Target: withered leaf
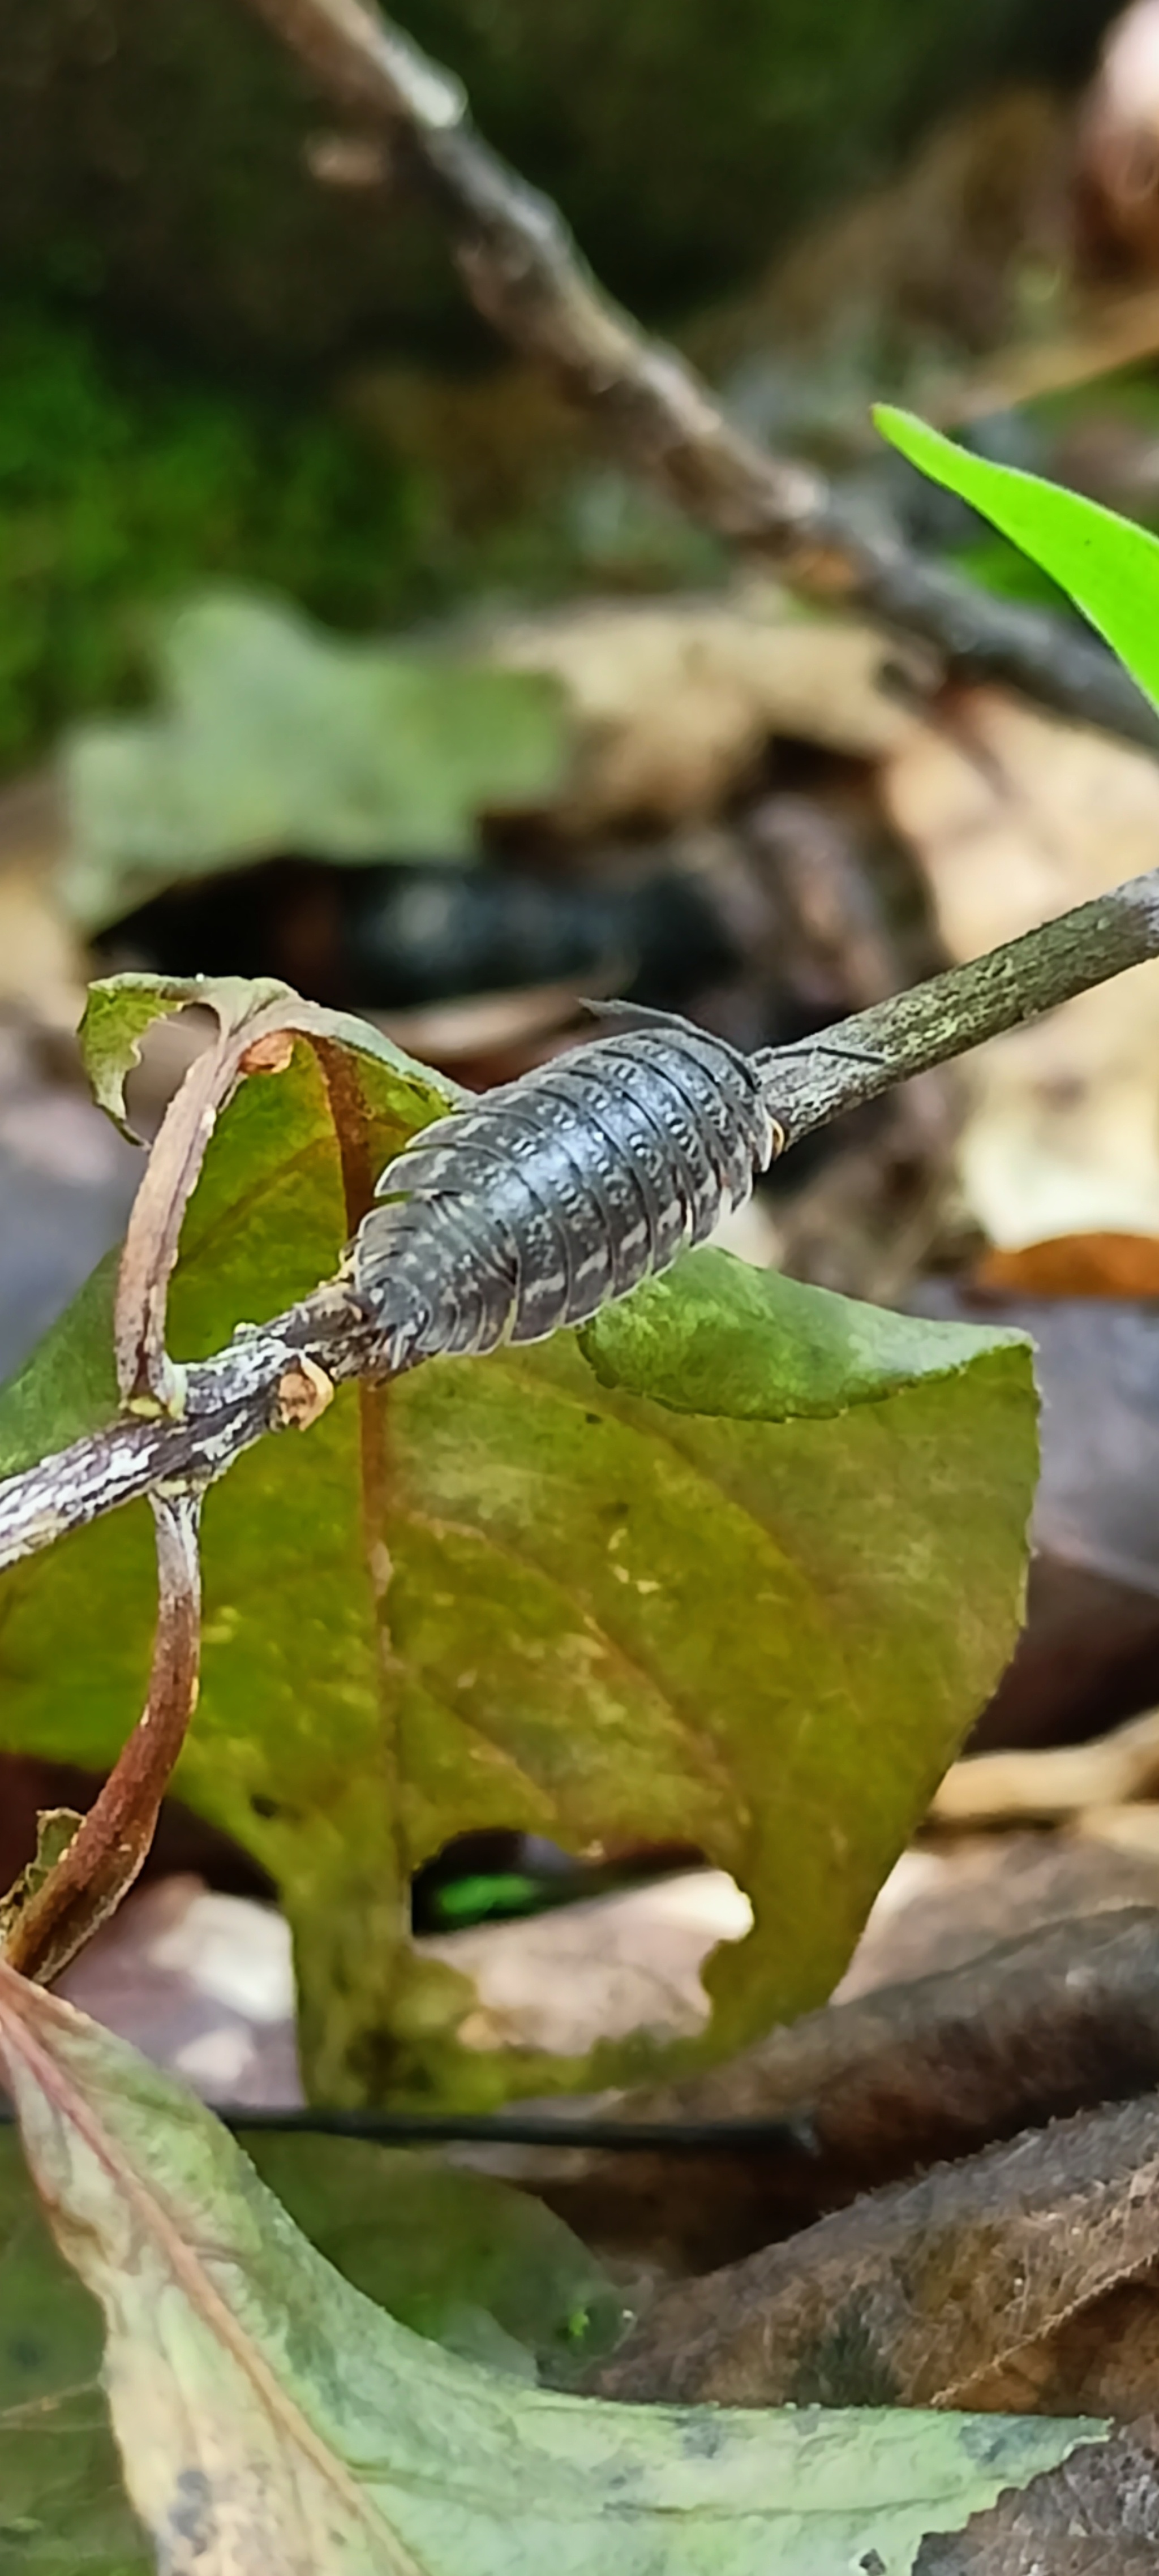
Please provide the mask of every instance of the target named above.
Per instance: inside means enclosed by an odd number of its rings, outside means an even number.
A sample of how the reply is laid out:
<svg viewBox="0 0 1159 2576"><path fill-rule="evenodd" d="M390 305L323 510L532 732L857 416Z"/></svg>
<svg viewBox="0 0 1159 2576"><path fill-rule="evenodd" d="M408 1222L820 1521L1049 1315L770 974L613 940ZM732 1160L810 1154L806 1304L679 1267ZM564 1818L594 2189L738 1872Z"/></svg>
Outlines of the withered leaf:
<svg viewBox="0 0 1159 2576"><path fill-rule="evenodd" d="M1087 2112L859 2201L792 2239L705 2278L658 2288L634 2335L598 2379L601 2392L619 2397L736 2404L991 2405L1038 2401L1036 2353L1083 2313L1149 2275L1159 2256L1159 2097L1153 2094L1123 2107Z"/></svg>
<svg viewBox="0 0 1159 2576"><path fill-rule="evenodd" d="M902 2178L939 2160L965 2156L1047 2120L1151 2090L1159 2081L1159 1909L1125 1905L1115 1912L1047 1925L959 1965L826 2007L785 2026L717 2070L621 2095L616 2114L626 2122L719 2123L783 2119L801 2124L811 2151L793 2154L754 2144L731 2157L597 2152L521 2165L582 2235L681 2270L704 2271L735 2261L875 2185Z"/></svg>

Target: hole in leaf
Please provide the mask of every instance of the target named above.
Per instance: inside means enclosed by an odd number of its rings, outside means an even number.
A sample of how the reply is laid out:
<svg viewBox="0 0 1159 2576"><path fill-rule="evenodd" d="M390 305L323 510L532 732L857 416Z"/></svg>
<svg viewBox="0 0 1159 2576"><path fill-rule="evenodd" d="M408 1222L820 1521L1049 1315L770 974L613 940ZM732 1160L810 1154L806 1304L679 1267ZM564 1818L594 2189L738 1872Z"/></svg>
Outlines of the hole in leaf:
<svg viewBox="0 0 1159 2576"><path fill-rule="evenodd" d="M679 1843L592 1848L577 1858L540 1837L492 1828L456 1836L416 1872L412 1885L412 1928L425 1950L472 1977L478 2000L458 2028L462 2044L482 2050L537 2048L556 2055L580 2055L602 2040L645 2034L656 2040L695 2035L707 2022L711 2006L700 1971L717 1944L742 1939L751 1927L751 1907L739 1887L694 1845Z"/></svg>

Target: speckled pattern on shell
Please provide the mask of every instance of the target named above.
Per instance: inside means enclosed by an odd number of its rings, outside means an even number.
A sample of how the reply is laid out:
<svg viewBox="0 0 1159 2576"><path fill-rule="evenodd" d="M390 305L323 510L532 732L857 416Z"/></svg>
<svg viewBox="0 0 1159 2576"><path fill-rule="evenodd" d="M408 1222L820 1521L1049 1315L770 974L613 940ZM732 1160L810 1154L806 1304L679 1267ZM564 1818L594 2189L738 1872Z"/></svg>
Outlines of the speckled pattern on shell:
<svg viewBox="0 0 1159 2576"><path fill-rule="evenodd" d="M724 1213L745 1202L779 1142L756 1064L725 1041L674 1017L655 1014L487 1094L423 1132L390 1161L377 1186L384 1203L365 1218L348 1257L351 1286L366 1319L380 1327L394 1366L438 1354L479 1354L509 1342L532 1342L583 1320L673 1263L682 1249L707 1239Z"/></svg>

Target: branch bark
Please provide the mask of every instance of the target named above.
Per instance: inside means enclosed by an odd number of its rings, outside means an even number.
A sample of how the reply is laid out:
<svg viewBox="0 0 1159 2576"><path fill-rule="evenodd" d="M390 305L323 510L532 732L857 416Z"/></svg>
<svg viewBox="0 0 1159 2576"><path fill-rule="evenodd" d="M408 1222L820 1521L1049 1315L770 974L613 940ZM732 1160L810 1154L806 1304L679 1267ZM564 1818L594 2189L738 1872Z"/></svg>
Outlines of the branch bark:
<svg viewBox="0 0 1159 2576"><path fill-rule="evenodd" d="M386 1374L382 1324L373 1332L359 1315L339 1277L260 1328L246 1328L225 1350L185 1373L182 1412L144 1419L130 1414L0 1485L0 1570L121 1505L183 1481L202 1490L265 1433L314 1419L331 1385ZM820 1036L757 1056L770 1105L789 1147L845 1112L1140 963L1159 956L1159 867L975 960L841 1021Z"/></svg>
<svg viewBox="0 0 1159 2576"><path fill-rule="evenodd" d="M961 677L1003 680L1068 715L1154 747L1159 743L1157 716L1110 654L1067 619L988 596L957 576L916 556L891 534L865 530L815 472L755 445L731 425L705 383L670 348L648 338L592 277L555 206L516 175L472 128L463 88L391 24L356 0L252 0L252 5L328 93L362 125L380 129L441 213L466 290L482 315L507 341L546 368L598 423L611 450L655 482L718 536L771 558L785 582L812 599L848 605L933 646L943 665Z"/></svg>

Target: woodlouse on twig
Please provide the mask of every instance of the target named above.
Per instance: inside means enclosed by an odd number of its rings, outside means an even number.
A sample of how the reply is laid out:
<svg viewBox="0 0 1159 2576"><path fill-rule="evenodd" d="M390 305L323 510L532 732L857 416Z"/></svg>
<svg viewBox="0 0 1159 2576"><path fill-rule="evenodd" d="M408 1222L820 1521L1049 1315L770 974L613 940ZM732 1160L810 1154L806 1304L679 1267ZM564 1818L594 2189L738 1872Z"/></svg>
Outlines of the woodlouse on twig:
<svg viewBox="0 0 1159 2576"><path fill-rule="evenodd" d="M705 1241L725 1213L742 1204L783 1143L756 1063L727 1042L679 1018L625 1009L626 1026L485 1096L412 1140L387 1166L378 1185L384 1203L366 1216L348 1255L347 1276L355 1302L381 1336L392 1368L438 1354L479 1354L509 1342L531 1342L578 1323L673 1263L684 1248Z"/></svg>

